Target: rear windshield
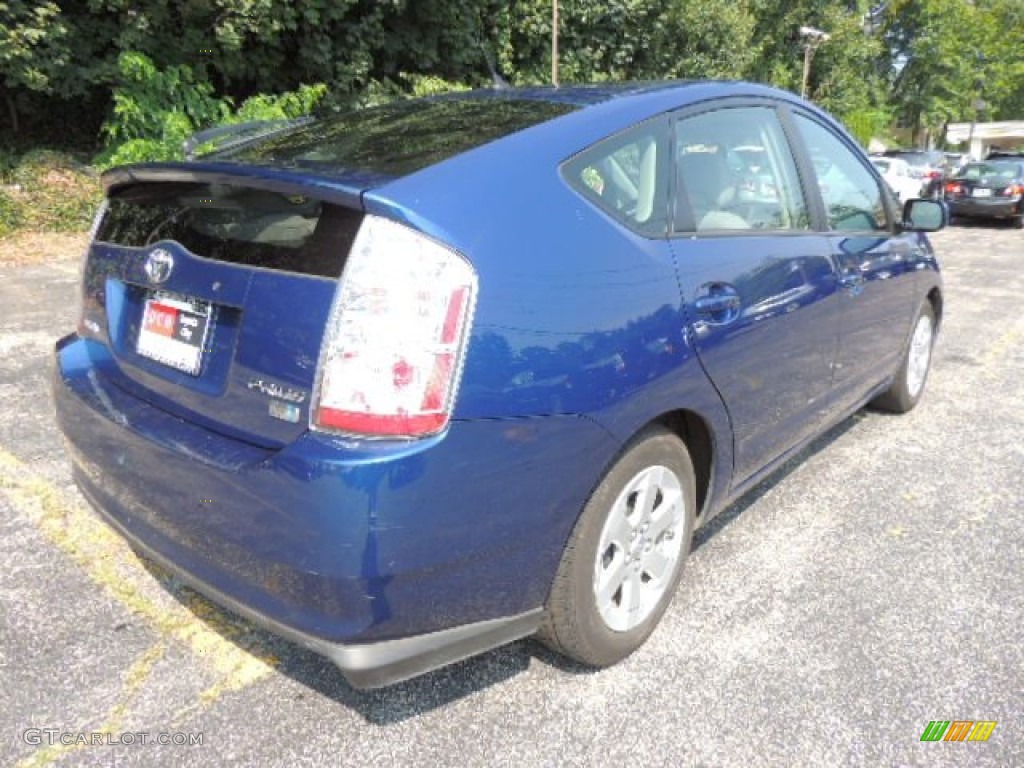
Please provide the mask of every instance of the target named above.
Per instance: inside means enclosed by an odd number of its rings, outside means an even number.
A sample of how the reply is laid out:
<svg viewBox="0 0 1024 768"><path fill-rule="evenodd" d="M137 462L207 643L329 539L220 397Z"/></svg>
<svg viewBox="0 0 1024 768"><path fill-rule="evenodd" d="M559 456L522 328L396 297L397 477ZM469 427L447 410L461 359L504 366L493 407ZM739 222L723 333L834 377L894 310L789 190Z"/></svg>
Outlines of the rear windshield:
<svg viewBox="0 0 1024 768"><path fill-rule="evenodd" d="M144 247L162 240L174 240L198 256L242 265L337 278L362 218L361 212L323 202L315 198L298 195L284 195L274 192L227 184L199 183L148 183L117 190L109 197L107 210L97 230L96 240L123 246Z"/></svg>
<svg viewBox="0 0 1024 768"><path fill-rule="evenodd" d="M1012 180L1018 176L1019 168L1018 164L1006 163L973 163L968 165L960 172L960 176L969 179L1001 179Z"/></svg>
<svg viewBox="0 0 1024 768"><path fill-rule="evenodd" d="M501 137L578 109L575 105L548 101L494 97L462 97L433 100L415 100L401 101L325 119L235 150L227 150L216 157L240 162L333 170L362 170L396 177L411 173Z"/></svg>
<svg viewBox="0 0 1024 768"><path fill-rule="evenodd" d="M926 165L942 165L943 157L932 152L908 150L889 150L886 154L886 158L897 158L916 168Z"/></svg>
<svg viewBox="0 0 1024 768"><path fill-rule="evenodd" d="M920 152L886 152L886 156L892 157L896 157L903 160L912 166L923 166L929 164L930 159L928 155Z"/></svg>

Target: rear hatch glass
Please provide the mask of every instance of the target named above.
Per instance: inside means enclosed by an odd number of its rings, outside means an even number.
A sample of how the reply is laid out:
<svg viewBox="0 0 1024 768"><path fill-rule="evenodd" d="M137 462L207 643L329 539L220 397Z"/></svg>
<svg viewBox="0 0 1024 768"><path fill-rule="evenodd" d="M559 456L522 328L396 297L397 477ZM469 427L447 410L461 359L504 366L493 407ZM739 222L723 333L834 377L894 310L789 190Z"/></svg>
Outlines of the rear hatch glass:
<svg viewBox="0 0 1024 768"><path fill-rule="evenodd" d="M363 216L361 211L301 194L288 194L239 184L171 181L140 183L113 189L90 250L84 281L86 327L107 346L110 354L96 364L99 373L115 384L165 410L227 435L275 448L295 438L306 426L321 340L338 278Z"/></svg>
<svg viewBox="0 0 1024 768"><path fill-rule="evenodd" d="M338 245L351 245L361 218L360 212L321 202L315 198L224 184L165 182L142 184L117 191L108 199L108 209L97 230L96 240L131 247L147 247L161 240L173 240L197 255L223 262L328 277L338 277L340 260L347 251L338 252Z"/></svg>
<svg viewBox="0 0 1024 768"><path fill-rule="evenodd" d="M213 158L254 164L315 169L358 169L394 177L406 175L494 140L579 109L577 105L561 102L502 96L499 91L482 94L466 94L427 100L398 101L380 106L321 119L308 125L235 149L213 154Z"/></svg>

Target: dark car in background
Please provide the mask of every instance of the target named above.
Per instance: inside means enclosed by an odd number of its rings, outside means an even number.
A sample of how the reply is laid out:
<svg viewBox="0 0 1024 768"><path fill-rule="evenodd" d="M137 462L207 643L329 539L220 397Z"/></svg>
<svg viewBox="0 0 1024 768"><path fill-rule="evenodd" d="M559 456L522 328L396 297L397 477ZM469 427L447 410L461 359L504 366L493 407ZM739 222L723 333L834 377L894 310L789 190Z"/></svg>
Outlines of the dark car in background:
<svg viewBox="0 0 1024 768"><path fill-rule="evenodd" d="M990 160L967 164L956 176L945 183L945 197L951 217L963 219L988 219L1009 220L1015 228L1024 228L1024 157L996 155Z"/></svg>
<svg viewBox="0 0 1024 768"><path fill-rule="evenodd" d="M945 167L947 161L945 153L939 150L906 149L886 150L883 155L887 157L896 157L904 160L909 165L912 177L921 181L920 196L934 199L941 198Z"/></svg>
<svg viewBox="0 0 1024 768"><path fill-rule="evenodd" d="M77 329L57 343L53 391L76 482L86 497L133 544L211 598L331 658L355 686L382 686L531 634L588 666L613 665L644 643L673 599L694 532L822 432L869 403L900 413L915 407L923 392L944 303L939 267L926 234L945 224L945 206L920 199L898 206L856 141L827 114L792 94L753 84L697 82L483 91L395 103L291 126L185 162L121 166L103 175L106 197L85 257Z"/></svg>

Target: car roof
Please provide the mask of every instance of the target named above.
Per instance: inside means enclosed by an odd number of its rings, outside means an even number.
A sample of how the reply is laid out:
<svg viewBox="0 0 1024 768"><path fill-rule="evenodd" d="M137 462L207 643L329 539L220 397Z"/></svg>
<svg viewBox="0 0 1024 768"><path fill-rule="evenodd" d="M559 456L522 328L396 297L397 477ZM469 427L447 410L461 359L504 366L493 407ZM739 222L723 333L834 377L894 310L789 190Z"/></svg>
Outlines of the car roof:
<svg viewBox="0 0 1024 768"><path fill-rule="evenodd" d="M582 107L641 94L684 88L697 82L693 80L667 80L665 81L632 81L613 83L576 84L556 86L533 86L509 88L483 89L459 93L447 94L439 98L458 98L462 97L485 98L512 98L573 104Z"/></svg>
<svg viewBox="0 0 1024 768"><path fill-rule="evenodd" d="M300 169L322 173L362 171L383 179L399 178L514 133L579 112L586 112L588 121L607 107L621 114L632 114L633 122L687 103L686 94L706 88L724 88L730 84L718 82L662 81L494 89L452 93L426 98L395 101L369 108L324 116L320 119L203 156L204 160ZM622 127L610 122L605 135ZM747 84L748 88L766 92L765 87Z"/></svg>

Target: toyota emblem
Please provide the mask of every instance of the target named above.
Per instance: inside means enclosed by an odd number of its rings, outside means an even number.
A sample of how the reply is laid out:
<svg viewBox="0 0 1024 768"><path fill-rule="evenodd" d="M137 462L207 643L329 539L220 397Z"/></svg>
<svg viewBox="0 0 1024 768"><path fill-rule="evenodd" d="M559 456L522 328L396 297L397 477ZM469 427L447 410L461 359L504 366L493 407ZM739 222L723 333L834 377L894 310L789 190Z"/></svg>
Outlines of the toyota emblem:
<svg viewBox="0 0 1024 768"><path fill-rule="evenodd" d="M174 262L173 256L167 251L163 249L156 249L150 253L145 263L144 268L146 274L152 283L162 283L167 280L170 275L173 268Z"/></svg>

